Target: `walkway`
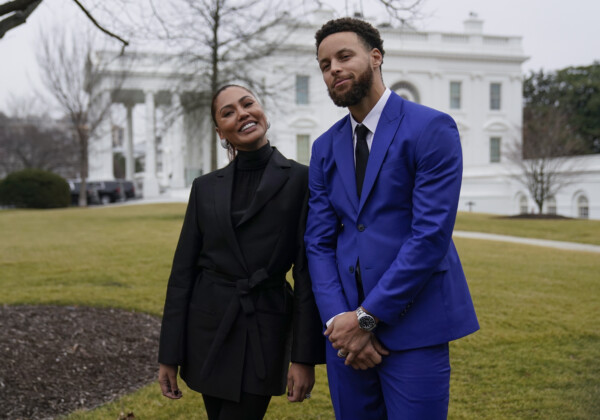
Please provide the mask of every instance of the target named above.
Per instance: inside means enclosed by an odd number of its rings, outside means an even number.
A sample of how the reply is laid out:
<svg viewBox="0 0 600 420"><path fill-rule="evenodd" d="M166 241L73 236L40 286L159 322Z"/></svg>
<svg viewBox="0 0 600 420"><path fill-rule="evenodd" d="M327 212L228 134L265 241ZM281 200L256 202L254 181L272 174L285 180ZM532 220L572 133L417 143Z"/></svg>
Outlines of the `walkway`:
<svg viewBox="0 0 600 420"><path fill-rule="evenodd" d="M554 248L565 250L582 251L587 252L600 253L600 245L596 245L550 240L520 237L505 235L476 232L458 231L454 231L452 236L459 238L463 238L487 240L507 242Z"/></svg>

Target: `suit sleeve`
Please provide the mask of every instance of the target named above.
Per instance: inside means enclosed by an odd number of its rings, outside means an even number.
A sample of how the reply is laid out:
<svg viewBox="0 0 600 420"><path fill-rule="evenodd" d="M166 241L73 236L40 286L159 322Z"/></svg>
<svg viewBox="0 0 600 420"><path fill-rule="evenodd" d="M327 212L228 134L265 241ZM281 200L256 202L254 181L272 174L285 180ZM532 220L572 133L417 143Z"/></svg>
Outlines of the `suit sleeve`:
<svg viewBox="0 0 600 420"><path fill-rule="evenodd" d="M441 114L430 121L423 130L416 143L414 156L415 176L412 198L412 234L402 246L397 256L368 295L363 303L364 308L387 324L397 323L403 315L418 298L419 293L443 260L448 250L450 244L456 216L462 177L462 155L458 131L454 122L448 115Z"/></svg>
<svg viewBox="0 0 600 420"><path fill-rule="evenodd" d="M342 287L337 268L336 253L337 239L340 221L329 199L325 185L325 179L323 165L318 146L318 139L313 145L311 160L309 168L309 189L310 193L308 217L305 238L309 269L312 281L312 287L323 324L333 316L353 309L348 306Z"/></svg>
<svg viewBox="0 0 600 420"><path fill-rule="evenodd" d="M158 361L163 364L176 365L181 365L184 357L184 342L188 305L195 282L199 272L197 261L202 244L202 237L199 229L196 206L198 190L197 180L193 183L182 228L173 261L171 273L169 278L164 309L161 329Z"/></svg>
<svg viewBox="0 0 600 420"><path fill-rule="evenodd" d="M309 273L304 243L304 236L308 207L308 188L303 203L303 209L301 214L297 236L297 252L293 268L294 288L293 342L292 347L291 361L294 362L314 365L325 363L325 341L322 331L322 326L312 289L311 280Z"/></svg>

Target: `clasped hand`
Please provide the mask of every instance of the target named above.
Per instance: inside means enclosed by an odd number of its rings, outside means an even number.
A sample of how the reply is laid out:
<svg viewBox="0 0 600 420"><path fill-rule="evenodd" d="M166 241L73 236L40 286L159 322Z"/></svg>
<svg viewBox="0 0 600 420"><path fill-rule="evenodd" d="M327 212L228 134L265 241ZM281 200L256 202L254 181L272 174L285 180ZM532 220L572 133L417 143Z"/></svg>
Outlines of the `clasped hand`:
<svg viewBox="0 0 600 420"><path fill-rule="evenodd" d="M375 366L382 362L382 356L388 355L389 351L382 345L372 332L368 332L359 328L356 313L352 311L336 316L324 333L332 344L335 349L341 350L347 354L345 358L345 365L349 365L356 369L366 370Z"/></svg>

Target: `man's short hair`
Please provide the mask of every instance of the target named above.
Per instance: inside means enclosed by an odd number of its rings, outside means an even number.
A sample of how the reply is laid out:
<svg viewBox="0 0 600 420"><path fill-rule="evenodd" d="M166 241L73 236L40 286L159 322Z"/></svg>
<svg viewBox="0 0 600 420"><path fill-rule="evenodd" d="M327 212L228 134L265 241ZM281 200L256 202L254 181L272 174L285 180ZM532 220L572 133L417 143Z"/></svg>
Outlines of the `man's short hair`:
<svg viewBox="0 0 600 420"><path fill-rule="evenodd" d="M318 49L321 43L327 36L340 32L355 32L363 42L363 43L368 51L376 47L381 53L382 57L384 56L383 41L378 30L370 24L360 19L345 17L328 21L315 34L317 54L318 56Z"/></svg>

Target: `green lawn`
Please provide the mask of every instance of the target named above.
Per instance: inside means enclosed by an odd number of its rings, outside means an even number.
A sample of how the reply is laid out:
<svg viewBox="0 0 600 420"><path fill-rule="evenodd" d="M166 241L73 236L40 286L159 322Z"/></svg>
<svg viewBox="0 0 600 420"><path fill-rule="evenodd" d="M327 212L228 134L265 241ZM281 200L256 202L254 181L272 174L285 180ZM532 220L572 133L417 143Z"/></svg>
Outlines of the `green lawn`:
<svg viewBox="0 0 600 420"><path fill-rule="evenodd" d="M455 230L473 231L543 239L583 243L600 245L600 220L566 219L529 219L507 218L502 216L478 213L459 212L456 221Z"/></svg>
<svg viewBox="0 0 600 420"><path fill-rule="evenodd" d="M600 331L597 318L600 313L599 255L467 239L457 239L456 243L466 271L482 329L476 334L451 344L452 373L450 419L583 419L600 418ZM172 257L185 209L183 203L103 208L0 212L0 290L0 303L71 304L118 307L160 315ZM157 384L151 384L137 392L93 411L73 413L68 419L102 420L119 418L120 413L133 412L139 419L205 419L201 398L185 388L182 401L170 401L160 396ZM459 215L457 228L572 241L579 237L566 231L598 232L599 222L571 220L537 223L464 213ZM309 402L291 406L284 397L274 398L266 419L331 419L333 415L328 396L325 368L317 370L317 385Z"/></svg>

